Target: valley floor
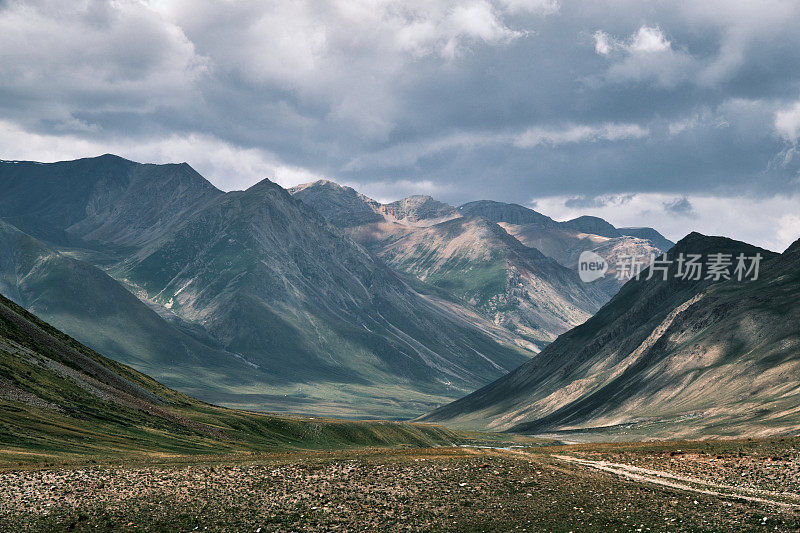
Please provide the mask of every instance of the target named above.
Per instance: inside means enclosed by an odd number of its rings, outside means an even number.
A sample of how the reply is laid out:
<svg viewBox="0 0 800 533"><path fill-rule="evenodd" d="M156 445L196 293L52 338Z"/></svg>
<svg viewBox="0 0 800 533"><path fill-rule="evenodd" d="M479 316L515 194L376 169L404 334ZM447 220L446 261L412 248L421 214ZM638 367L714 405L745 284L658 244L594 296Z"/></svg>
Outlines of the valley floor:
<svg viewBox="0 0 800 533"><path fill-rule="evenodd" d="M555 446L505 449L463 448L394 449L264 455L248 460L189 461L183 464L122 465L0 471L0 530L75 531L326 531L330 530L411 531L799 531L800 525L800 438L775 440Z"/></svg>

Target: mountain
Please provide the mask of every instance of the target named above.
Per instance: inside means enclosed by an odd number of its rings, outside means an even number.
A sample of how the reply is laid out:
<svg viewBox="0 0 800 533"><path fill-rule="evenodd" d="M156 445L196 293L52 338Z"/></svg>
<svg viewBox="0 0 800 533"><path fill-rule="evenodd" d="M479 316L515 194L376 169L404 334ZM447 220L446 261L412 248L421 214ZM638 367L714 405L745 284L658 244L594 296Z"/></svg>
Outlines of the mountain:
<svg viewBox="0 0 800 533"><path fill-rule="evenodd" d="M692 234L681 240L669 254L675 260L682 254L726 254L764 257L757 280L685 280L675 277L679 265L672 263L666 282L660 272L649 279L630 280L594 317L559 338L528 363L494 383L423 418L459 427L484 428L541 434L571 434L591 438L747 436L796 433L800 427L797 405L800 397L800 303L796 297L800 287L800 240L780 255L729 239Z"/></svg>
<svg viewBox="0 0 800 533"><path fill-rule="evenodd" d="M62 253L0 220L0 292L10 296L14 301L80 341L142 371L155 375L169 385L189 391L206 400L215 401L221 399L215 393L222 385L213 378L224 371L228 379L252 386L259 385L258 375L254 375L252 367L235 354L226 351L209 338L198 339L194 330L173 315L170 320L161 316L101 270L92 265Z"/></svg>
<svg viewBox="0 0 800 533"><path fill-rule="evenodd" d="M270 389L282 394L271 407L306 412L329 412L365 416L407 416L442 397L451 397L479 386L489 375L498 377L528 359L517 347L502 345L473 324L416 291L323 218L268 179L246 190L224 194L184 220L171 234L153 242L111 270L113 275L155 304L163 306L186 321L200 325L228 350L240 354L253 366L272 377Z"/></svg>
<svg viewBox="0 0 800 533"><path fill-rule="evenodd" d="M557 335L586 320L606 301L606 296L592 285L582 283L576 274L534 249L524 246L496 224L479 217L465 216L414 231L384 246L378 255L394 269L412 274L425 282L445 290L467 302L497 323L524 337L540 348L555 339Z"/></svg>
<svg viewBox="0 0 800 533"><path fill-rule="evenodd" d="M660 255L675 245L652 228L627 228L620 230L599 217L585 216L563 222L557 222L529 208L515 204L507 204L499 202L480 201L466 204L459 208L461 212L480 216L497 223L524 245L537 249L570 269L577 270L579 258L582 252L591 251L599 255L609 263L609 269L604 278L594 282L609 297L613 296L627 280L617 276L623 259L635 255L648 265L652 255Z"/></svg>
<svg viewBox="0 0 800 533"><path fill-rule="evenodd" d="M505 223L517 225L533 225L542 228L554 228L558 226L558 223L549 217L526 207L517 204L513 204L484 200L470 202L462 205L457 209L465 216L479 216L491 221L499 223Z"/></svg>
<svg viewBox="0 0 800 533"><path fill-rule="evenodd" d="M381 205L378 209L392 221L411 226L429 226L461 216L456 208L438 201L429 196L415 195L390 203Z"/></svg>
<svg viewBox="0 0 800 533"><path fill-rule="evenodd" d="M617 230L621 235L626 236L649 240L656 247L663 251L667 251L673 247L675 243L667 239L656 230L649 227L627 227L623 228L617 228Z"/></svg>
<svg viewBox="0 0 800 533"><path fill-rule="evenodd" d="M106 358L74 340L0 295L0 449L3 460L12 464L63 461L111 460L149 457L158 459L179 454L216 454L295 449L322 449L349 446L380 446L395 445L427 446L457 442L458 435L437 426L381 422L353 422L280 417L249 412L235 411L209 405L179 393L124 365Z"/></svg>
<svg viewBox="0 0 800 533"><path fill-rule="evenodd" d="M104 156L54 163L0 161L0 217L28 234L48 242L60 245L92 246L98 243L115 247L137 247L165 232L198 206L222 193L185 163L164 165L140 164L112 155Z"/></svg>
<svg viewBox="0 0 800 533"><path fill-rule="evenodd" d="M506 220L538 221L545 227L557 226L556 222L525 207L486 201L474 202L457 209L426 196L413 196L384 206L365 197L356 207L346 199L358 193L315 183L296 187L289 192L321 213L329 213L329 221L354 220L365 205L384 216L384 220L360 225L339 224L347 233L394 269L439 289L453 301L465 303L482 316L519 337L515 342L537 351L560 334L592 315L609 298L599 287L582 283L574 272L545 257L537 250L524 246L493 221L487 219L486 214Z"/></svg>
<svg viewBox="0 0 800 533"><path fill-rule="evenodd" d="M290 194L315 208L317 212L327 219L336 226L343 228L384 221L384 217L379 212L381 207L379 203L359 193L353 189L327 180L319 180L319 181L298 186L289 189Z"/></svg>
<svg viewBox="0 0 800 533"><path fill-rule="evenodd" d="M613 225L601 218L592 216L580 216L580 217L559 223L559 227L577 232L602 236L611 238L620 236L620 233Z"/></svg>
<svg viewBox="0 0 800 533"><path fill-rule="evenodd" d="M62 325L70 333L184 391L224 405L266 410L376 418L415 416L433 406L471 391L521 364L531 355L512 334L420 285L413 288L315 212L267 180L245 191L222 193L186 165L141 165L112 155L63 163L0 163L0 182L15 200L0 202L0 218L26 227L46 247L38 255L58 258L37 271L37 287L16 294L22 303ZM49 315L42 294L78 294L73 303L63 296L54 299L65 310ZM56 267L83 273L57 279ZM142 300L137 308L122 287Z"/></svg>

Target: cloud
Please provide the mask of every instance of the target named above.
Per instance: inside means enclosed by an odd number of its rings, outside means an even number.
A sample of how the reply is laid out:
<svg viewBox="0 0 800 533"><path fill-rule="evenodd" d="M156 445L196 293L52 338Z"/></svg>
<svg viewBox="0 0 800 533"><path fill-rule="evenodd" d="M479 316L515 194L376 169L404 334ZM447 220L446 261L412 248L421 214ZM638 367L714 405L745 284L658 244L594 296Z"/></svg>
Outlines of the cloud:
<svg viewBox="0 0 800 533"><path fill-rule="evenodd" d="M774 125L777 132L782 138L791 143L796 144L800 133L800 102L796 102L790 106L782 109L775 112L774 117Z"/></svg>
<svg viewBox="0 0 800 533"><path fill-rule="evenodd" d="M693 67L693 58L684 51L674 49L670 41L659 26L649 26L643 25L627 39L620 40L601 30L597 31L593 34L596 54L608 57L621 56L618 60L611 65L603 77L605 81L613 83L638 82L651 82L660 87L671 87L690 78Z"/></svg>
<svg viewBox="0 0 800 533"><path fill-rule="evenodd" d="M582 125L570 125L565 127L553 129L534 127L515 137L514 145L520 148L528 148L544 144L555 145L584 142L613 141L628 139L639 139L648 136L649 130L636 124L605 123L598 126Z"/></svg>
<svg viewBox="0 0 800 533"><path fill-rule="evenodd" d="M8 158L61 159L112 151L144 161L186 160L223 188L241 188L269 175L287 184L320 176L362 185L381 198L429 190L452 204L482 198L516 202L532 196L594 199L630 195L660 195L662 203L686 196L699 214L698 197L728 197L732 191L760 200L800 192L797 105L800 95L800 4L794 0L676 2L627 0L298 0L294 2L191 2L187 0L23 0L0 2L0 120L7 131L0 156ZM672 223L687 228L695 220L670 214ZM667 217L663 204L656 202L649 212Z"/></svg>
<svg viewBox="0 0 800 533"><path fill-rule="evenodd" d="M580 196L569 198L564 201L564 206L571 209L597 209L606 207L611 205L622 206L630 202L636 195L607 195L605 196L596 196L592 197L586 196Z"/></svg>
<svg viewBox="0 0 800 533"><path fill-rule="evenodd" d="M286 187L320 179L322 175L309 169L287 164L275 155L259 149L244 149L208 135L193 134L185 136L174 135L152 138L135 143L129 143L121 139L109 139L99 142L79 138L73 135L51 135L26 132L10 122L0 120L0 158L11 160L31 160L50 162L85 157L91 157L105 153L113 153L132 160L158 163L187 162L222 190L246 189L257 180L268 178Z"/></svg>
<svg viewBox="0 0 800 533"><path fill-rule="evenodd" d="M773 251L782 251L800 237L800 218L796 213L800 195L781 195L756 199L744 196L725 196L691 195L679 199L693 206L695 214L692 218L677 217L670 208L677 198L658 193L629 195L623 202L613 200L594 205L567 205L569 198L558 196L536 198L537 211L559 220L568 220L584 214L598 216L607 220L617 227L652 226L673 241L677 241L693 230L708 235L721 235L762 246ZM747 220L748 224L741 224L742 219Z"/></svg>
<svg viewBox="0 0 800 533"><path fill-rule="evenodd" d="M595 51L601 55L609 55L613 52L619 50L632 54L642 53L643 54L665 52L672 50L672 46L670 42L659 27L642 26L626 41L621 41L601 30L596 31L593 35L595 42Z"/></svg>
<svg viewBox="0 0 800 533"><path fill-rule="evenodd" d="M664 202L664 208L667 212L682 216L695 216L694 208L688 198L684 197L683 197Z"/></svg>

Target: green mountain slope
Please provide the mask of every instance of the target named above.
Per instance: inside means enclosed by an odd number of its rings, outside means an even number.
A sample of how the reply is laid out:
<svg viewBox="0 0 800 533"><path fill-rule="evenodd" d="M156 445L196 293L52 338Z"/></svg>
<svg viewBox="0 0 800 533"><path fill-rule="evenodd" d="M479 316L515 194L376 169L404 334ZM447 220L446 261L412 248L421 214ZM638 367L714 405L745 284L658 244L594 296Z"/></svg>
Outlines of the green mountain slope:
<svg viewBox="0 0 800 533"><path fill-rule="evenodd" d="M691 234L677 244L670 254L699 253L762 254L765 258L758 281L686 281L674 278L675 264L667 282L658 277L631 281L589 321L563 335L530 362L492 384L423 418L463 427L478 427L533 433L572 432L595 432L607 438L625 436L692 437L718 435L762 435L796 432L800 426L797 406L800 396L800 301L796 298L800 287L800 241L776 259L773 253L728 239Z"/></svg>
<svg viewBox="0 0 800 533"><path fill-rule="evenodd" d="M471 305L495 321L541 347L554 340L558 334L585 321L605 302L607 296L592 285L582 283L576 274L534 249L524 246L496 224L479 217L462 217L414 231L382 247L378 255L394 268L413 274L425 282L448 291Z"/></svg>
<svg viewBox="0 0 800 533"><path fill-rule="evenodd" d="M355 422L281 417L226 409L206 404L174 391L124 365L105 358L45 323L0 295L0 462L7 465L46 461L84 461L93 457L104 462L118 458L161 458L184 454L214 454L297 449L325 449L352 446L430 445L451 443L459 437L451 432L434 426L381 422Z"/></svg>

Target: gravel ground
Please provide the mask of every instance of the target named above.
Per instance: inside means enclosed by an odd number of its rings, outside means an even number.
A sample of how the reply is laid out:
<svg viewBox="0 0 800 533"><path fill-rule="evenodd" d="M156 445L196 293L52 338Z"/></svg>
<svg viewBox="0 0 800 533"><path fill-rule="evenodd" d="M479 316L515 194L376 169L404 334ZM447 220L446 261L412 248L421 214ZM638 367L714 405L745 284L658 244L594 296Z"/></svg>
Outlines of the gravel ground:
<svg viewBox="0 0 800 533"><path fill-rule="evenodd" d="M770 506L689 493L625 480L613 475L558 461L544 454L530 455L493 450L438 449L430 450L363 451L262 459L257 462L143 467L123 466L0 472L0 531L321 531L717 531L800 531L800 514Z"/></svg>

